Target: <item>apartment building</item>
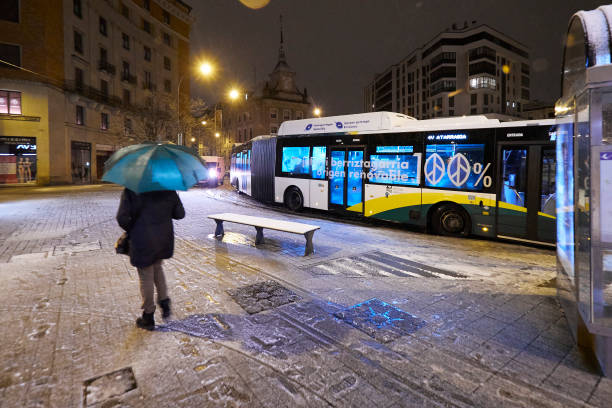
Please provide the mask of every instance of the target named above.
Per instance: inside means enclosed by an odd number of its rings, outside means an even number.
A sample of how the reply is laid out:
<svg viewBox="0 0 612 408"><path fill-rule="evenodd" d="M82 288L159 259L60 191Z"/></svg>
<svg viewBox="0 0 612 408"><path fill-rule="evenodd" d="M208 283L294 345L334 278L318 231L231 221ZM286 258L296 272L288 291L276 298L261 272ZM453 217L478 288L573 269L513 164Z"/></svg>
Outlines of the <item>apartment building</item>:
<svg viewBox="0 0 612 408"><path fill-rule="evenodd" d="M190 6L180 0L3 0L0 4L0 120L0 184L8 183L27 184L88 183L97 181L102 177L104 161L117 149L138 140L139 111L155 100L177 101L177 86L181 83L181 106L187 109L189 97L189 62Z"/></svg>
<svg viewBox="0 0 612 408"><path fill-rule="evenodd" d="M466 22L460 26L455 24L447 30L437 35L421 47L413 51L398 63L388 67L375 77L363 90L363 108L364 112L379 111L392 111L410 115L420 120L437 117L488 114L502 118L520 117L521 107L530 100L530 64L528 48L504 34L484 24L478 24L474 21L470 25Z"/></svg>

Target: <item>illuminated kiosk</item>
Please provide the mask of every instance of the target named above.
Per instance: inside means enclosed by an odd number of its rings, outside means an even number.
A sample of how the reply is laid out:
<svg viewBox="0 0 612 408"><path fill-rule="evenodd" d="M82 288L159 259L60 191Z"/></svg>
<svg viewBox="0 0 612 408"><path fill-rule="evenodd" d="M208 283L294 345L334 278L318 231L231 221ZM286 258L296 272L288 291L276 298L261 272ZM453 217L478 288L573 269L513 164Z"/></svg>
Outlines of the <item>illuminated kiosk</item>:
<svg viewBox="0 0 612 408"><path fill-rule="evenodd" d="M557 205L557 241L558 297L565 311L573 335L579 345L592 351L605 375L612 376L612 67L610 59L611 41L612 6L608 5L591 11L579 11L570 20L564 52L562 75L562 96L555 106L556 115L559 122L557 133L557 172L556 177Z"/></svg>

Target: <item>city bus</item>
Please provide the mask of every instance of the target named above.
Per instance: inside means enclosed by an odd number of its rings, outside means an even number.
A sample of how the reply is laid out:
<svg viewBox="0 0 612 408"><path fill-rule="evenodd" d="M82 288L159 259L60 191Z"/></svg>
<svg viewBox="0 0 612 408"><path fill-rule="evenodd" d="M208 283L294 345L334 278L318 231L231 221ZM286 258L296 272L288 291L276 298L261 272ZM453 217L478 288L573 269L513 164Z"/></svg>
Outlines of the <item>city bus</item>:
<svg viewBox="0 0 612 408"><path fill-rule="evenodd" d="M391 112L370 113L306 119L282 122L277 137L263 136L235 148L232 154L231 178L234 186L240 191L262 201L279 203L294 211L310 208L342 215L348 214L421 227L440 235L461 236L472 235L554 245L556 237L555 178L555 151L556 128L555 119L502 122L482 116L458 117L422 120Z"/></svg>

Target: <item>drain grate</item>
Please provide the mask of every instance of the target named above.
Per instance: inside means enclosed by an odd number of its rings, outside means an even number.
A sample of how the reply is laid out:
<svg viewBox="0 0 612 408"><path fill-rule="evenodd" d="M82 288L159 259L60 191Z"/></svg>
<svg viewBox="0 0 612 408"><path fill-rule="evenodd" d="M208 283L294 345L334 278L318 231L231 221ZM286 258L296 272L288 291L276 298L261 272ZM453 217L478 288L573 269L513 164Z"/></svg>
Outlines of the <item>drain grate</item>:
<svg viewBox="0 0 612 408"><path fill-rule="evenodd" d="M277 282L273 280L261 282L239 288L226 290L232 298L237 303L246 311L250 314L252 314L271 309L289 303L301 300L299 296L292 291L284 287Z"/></svg>
<svg viewBox="0 0 612 408"><path fill-rule="evenodd" d="M379 251L375 251L354 256L339 258L304 267L308 272L314 275L342 275L346 277L353 277L376 276L380 277L391 276L419 278L432 278L453 279L466 278L467 276L459 273L441 269L404 258L392 255Z"/></svg>
<svg viewBox="0 0 612 408"><path fill-rule="evenodd" d="M376 298L355 305L342 311L334 313L336 317L364 332L378 341L383 343L387 343L402 336L415 332L426 325L425 321L401 310Z"/></svg>
<svg viewBox="0 0 612 408"><path fill-rule="evenodd" d="M84 393L83 402L85 407L107 402L132 390L137 388L137 384L131 367L128 367L84 381Z"/></svg>

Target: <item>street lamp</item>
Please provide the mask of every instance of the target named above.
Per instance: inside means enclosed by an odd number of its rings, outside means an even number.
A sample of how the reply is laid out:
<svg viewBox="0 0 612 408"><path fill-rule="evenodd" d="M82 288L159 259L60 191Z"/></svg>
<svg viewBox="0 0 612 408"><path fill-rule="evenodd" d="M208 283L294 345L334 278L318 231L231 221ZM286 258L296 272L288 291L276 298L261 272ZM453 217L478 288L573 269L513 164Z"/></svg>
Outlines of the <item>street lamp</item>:
<svg viewBox="0 0 612 408"><path fill-rule="evenodd" d="M316 107L315 108L313 111L314 116L319 117L320 117L322 112L320 108Z"/></svg>
<svg viewBox="0 0 612 408"><path fill-rule="evenodd" d="M177 91L177 144L182 145L183 143L181 130L180 107L180 92L181 86L183 81L187 75L181 75L178 82ZM199 69L200 73L205 77L209 77L213 74L214 69L211 63L207 62L200 63Z"/></svg>
<svg viewBox="0 0 612 408"><path fill-rule="evenodd" d="M236 89L234 88L230 90L228 94L230 99L233 100L237 100L240 94L240 92Z"/></svg>

